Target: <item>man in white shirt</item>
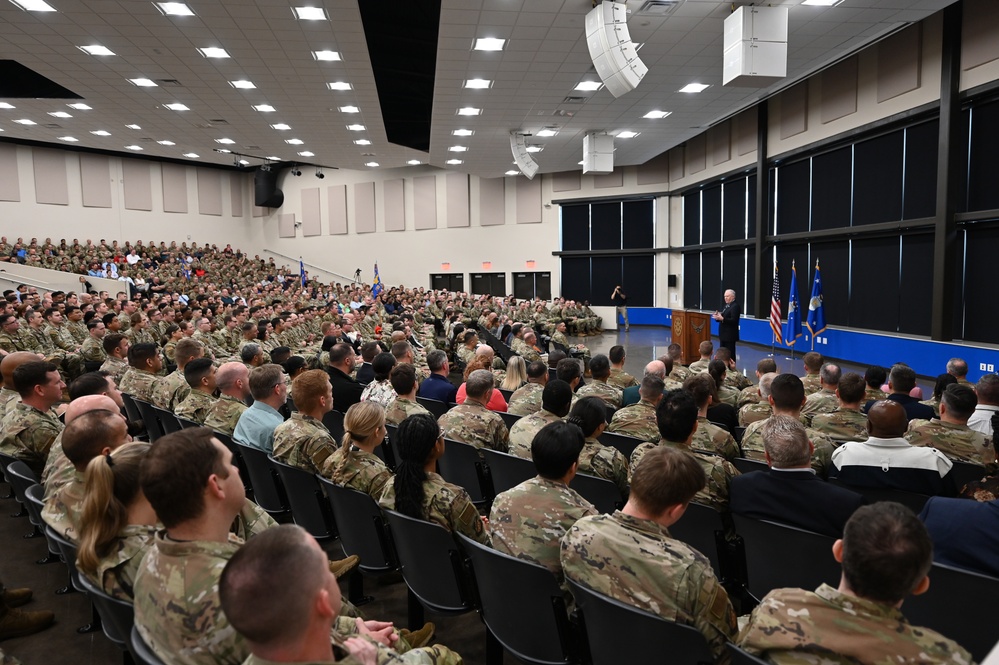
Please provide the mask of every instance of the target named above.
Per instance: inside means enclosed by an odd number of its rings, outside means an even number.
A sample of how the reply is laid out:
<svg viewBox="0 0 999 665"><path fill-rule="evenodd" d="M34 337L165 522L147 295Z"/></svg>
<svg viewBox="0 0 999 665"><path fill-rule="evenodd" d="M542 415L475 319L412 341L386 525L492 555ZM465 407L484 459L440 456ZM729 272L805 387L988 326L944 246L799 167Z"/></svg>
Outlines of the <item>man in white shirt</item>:
<svg viewBox="0 0 999 665"><path fill-rule="evenodd" d="M969 419L967 424L970 429L980 432L988 437L993 437L993 429L991 421L992 416L999 411L999 374L987 374L982 376L975 387L978 399L978 403L974 412Z"/></svg>

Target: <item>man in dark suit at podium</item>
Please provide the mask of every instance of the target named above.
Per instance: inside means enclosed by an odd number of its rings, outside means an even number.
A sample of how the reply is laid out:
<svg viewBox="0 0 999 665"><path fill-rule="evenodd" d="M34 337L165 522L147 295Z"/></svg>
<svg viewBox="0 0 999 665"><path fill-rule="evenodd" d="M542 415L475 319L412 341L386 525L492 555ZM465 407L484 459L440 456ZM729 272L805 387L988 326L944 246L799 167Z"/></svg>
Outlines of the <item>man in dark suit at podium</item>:
<svg viewBox="0 0 999 665"><path fill-rule="evenodd" d="M725 305L721 311L715 311L712 318L719 323L719 333L720 347L727 348L731 351L732 358L736 359L736 343L739 339L739 321L741 313L740 307L736 301L736 291L729 289L724 292Z"/></svg>

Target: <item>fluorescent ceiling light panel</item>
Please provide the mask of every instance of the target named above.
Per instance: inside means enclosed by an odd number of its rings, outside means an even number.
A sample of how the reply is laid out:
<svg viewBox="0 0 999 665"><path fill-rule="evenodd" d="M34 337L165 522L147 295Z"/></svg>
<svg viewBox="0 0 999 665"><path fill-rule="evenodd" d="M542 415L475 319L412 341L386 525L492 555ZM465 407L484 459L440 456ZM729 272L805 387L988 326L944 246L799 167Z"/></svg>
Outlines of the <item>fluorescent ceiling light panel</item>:
<svg viewBox="0 0 999 665"><path fill-rule="evenodd" d="M493 83L491 80L481 79L470 79L464 81L464 88L469 89L487 89L492 87Z"/></svg>
<svg viewBox="0 0 999 665"><path fill-rule="evenodd" d="M184 153L183 156L189 158L194 159L199 158L199 155L196 153L191 152L187 153Z"/></svg>
<svg viewBox="0 0 999 665"><path fill-rule="evenodd" d="M5 102L0 102L0 109L12 109L16 108L15 106L9 103Z"/></svg>
<svg viewBox="0 0 999 665"><path fill-rule="evenodd" d="M237 89L254 89L257 87L251 81L247 80L235 80L233 81L229 81L229 84L233 87Z"/></svg>
<svg viewBox="0 0 999 665"><path fill-rule="evenodd" d="M633 138L639 135L641 133L628 130L624 130L616 134L616 138L625 139Z"/></svg>
<svg viewBox="0 0 999 665"><path fill-rule="evenodd" d="M221 138L219 139L215 139L215 142L225 145L230 145L235 143L235 141L229 138Z"/></svg>
<svg viewBox="0 0 999 665"><path fill-rule="evenodd" d="M297 154L300 156L307 157L311 157L315 156L313 152L309 151L302 151Z"/></svg>
<svg viewBox="0 0 999 665"><path fill-rule="evenodd" d="M647 113L642 118L649 119L662 119L672 114L670 113L672 112L655 110Z"/></svg>
<svg viewBox="0 0 999 665"><path fill-rule="evenodd" d="M505 173L506 176L515 176L520 175L521 172L517 170L510 170L506 172Z"/></svg>
<svg viewBox="0 0 999 665"><path fill-rule="evenodd" d="M351 84L347 82L341 81L334 81L327 84L330 90L338 91L342 91L351 90L352 88Z"/></svg>
<svg viewBox="0 0 999 665"><path fill-rule="evenodd" d="M326 13L322 7L293 7L292 9L296 18L300 20L326 20Z"/></svg>
<svg viewBox="0 0 999 665"><path fill-rule="evenodd" d="M161 145L167 146L171 146L176 145L175 142L167 140L160 140L156 142Z"/></svg>
<svg viewBox="0 0 999 665"><path fill-rule="evenodd" d="M330 50L320 50L312 52L314 58L318 61L341 61L341 56L339 52Z"/></svg>
<svg viewBox="0 0 999 665"><path fill-rule="evenodd" d="M696 83L691 83L682 88L677 92L686 93L697 93L701 92L711 86L708 85Z"/></svg>
<svg viewBox="0 0 999 665"><path fill-rule="evenodd" d="M261 105L256 105L251 108L259 112L274 112L276 109L272 106L268 104L259 104Z"/></svg>
<svg viewBox="0 0 999 665"><path fill-rule="evenodd" d="M503 51L506 39L490 38L479 38L474 40L473 45L473 50L484 51Z"/></svg>
<svg viewBox="0 0 999 665"><path fill-rule="evenodd" d="M204 48L198 48L197 51L203 56L207 58L231 58L230 54L223 48L217 47L206 47Z"/></svg>
<svg viewBox="0 0 999 665"><path fill-rule="evenodd" d="M289 139L285 142L291 145L300 145L305 144L303 140L296 138L292 138L294 139Z"/></svg>
<svg viewBox="0 0 999 665"><path fill-rule="evenodd" d="M537 153L542 151L544 147L538 146L528 146L526 149L528 153Z"/></svg>
<svg viewBox="0 0 999 665"><path fill-rule="evenodd" d="M34 125L38 124L33 121L29 119L25 118L23 119L18 119L13 121L16 123L21 124L27 126Z"/></svg>
<svg viewBox="0 0 999 665"><path fill-rule="evenodd" d="M95 56L115 56L116 54L105 46L99 45L89 45L87 46L78 46L77 48L90 55Z"/></svg>
<svg viewBox="0 0 999 665"><path fill-rule="evenodd" d="M182 103L171 103L169 104L165 104L164 107L170 110L181 112L179 111L187 111L191 109Z"/></svg>
<svg viewBox="0 0 999 665"><path fill-rule="evenodd" d="M360 139L354 141L354 144L364 146L371 145L371 141L366 139Z"/></svg>
<svg viewBox="0 0 999 665"><path fill-rule="evenodd" d="M457 145L459 146L452 146L448 148L448 151L453 152L464 152L468 150L467 146L463 146Z"/></svg>
<svg viewBox="0 0 999 665"><path fill-rule="evenodd" d="M61 136L63 137L58 137L59 139L60 140L68 142L78 142L79 139L76 138L72 136Z"/></svg>
<svg viewBox="0 0 999 665"><path fill-rule="evenodd" d="M131 83L136 86L141 87L157 87L158 84L152 80L147 78L136 78L134 79L126 79Z"/></svg>
<svg viewBox="0 0 999 665"><path fill-rule="evenodd" d="M125 126L130 129L137 130L141 130L141 126L140 126L136 124L129 124Z"/></svg>
<svg viewBox="0 0 999 665"><path fill-rule="evenodd" d="M129 145L124 147L127 149L133 151L141 151L144 149L140 146L136 145Z"/></svg>
<svg viewBox="0 0 999 665"><path fill-rule="evenodd" d="M11 2L22 9L27 11L46 12L55 12L56 9L42 0L11 0Z"/></svg>
<svg viewBox="0 0 999 665"><path fill-rule="evenodd" d="M378 167L380 163L372 161L370 162L365 163L365 166L372 168Z"/></svg>
<svg viewBox="0 0 999 665"><path fill-rule="evenodd" d="M243 159L238 162L241 165L248 165L251 163L247 160Z"/></svg>
<svg viewBox="0 0 999 665"><path fill-rule="evenodd" d="M574 89L578 91L595 91L600 89L603 85L603 83L599 81L581 81L576 85Z"/></svg>
<svg viewBox="0 0 999 665"><path fill-rule="evenodd" d="M270 156L267 156L266 158L267 160L276 161L281 161L281 158L277 156L272 156L274 155Z"/></svg>
<svg viewBox="0 0 999 665"><path fill-rule="evenodd" d="M71 104L67 104L68 107L78 110L90 110L93 108L88 105L84 103L75 103Z"/></svg>
<svg viewBox="0 0 999 665"><path fill-rule="evenodd" d="M280 131L289 130L292 128L290 126L284 123L279 123L277 124L272 124L271 127L276 130L282 130Z"/></svg>
<svg viewBox="0 0 999 665"><path fill-rule="evenodd" d="M416 165L420 165L423 163L419 160L414 159L412 160L408 160L406 164L414 166Z"/></svg>
<svg viewBox="0 0 999 665"><path fill-rule="evenodd" d="M548 129L542 129L535 133L536 137L546 138L555 136L558 134L558 130Z"/></svg>
<svg viewBox="0 0 999 665"><path fill-rule="evenodd" d="M359 113L359 108L356 106L349 106L345 106L339 107L339 111L345 113Z"/></svg>
<svg viewBox="0 0 999 665"><path fill-rule="evenodd" d="M463 161L459 159L450 159L446 161L446 164L451 165L459 165L463 163Z"/></svg>
<svg viewBox="0 0 999 665"><path fill-rule="evenodd" d="M69 118L73 117L71 113L60 111L50 112L48 114L54 117L61 118Z"/></svg>
<svg viewBox="0 0 999 665"><path fill-rule="evenodd" d="M96 136L100 136L103 137L112 135L108 131L104 130L95 130L90 132L92 134Z"/></svg>
<svg viewBox="0 0 999 665"><path fill-rule="evenodd" d="M362 124L352 124L346 126L348 130L353 131L365 131L365 126Z"/></svg>
<svg viewBox="0 0 999 665"><path fill-rule="evenodd" d="M457 129L452 131L453 136L466 137L474 135L474 130L462 129Z"/></svg>
<svg viewBox="0 0 999 665"><path fill-rule="evenodd" d="M463 107L458 109L457 114L465 116L476 116L481 114L481 109L472 107Z"/></svg>
<svg viewBox="0 0 999 665"><path fill-rule="evenodd" d="M194 16L195 14L187 4L180 2L154 2L154 4L164 15L171 16Z"/></svg>

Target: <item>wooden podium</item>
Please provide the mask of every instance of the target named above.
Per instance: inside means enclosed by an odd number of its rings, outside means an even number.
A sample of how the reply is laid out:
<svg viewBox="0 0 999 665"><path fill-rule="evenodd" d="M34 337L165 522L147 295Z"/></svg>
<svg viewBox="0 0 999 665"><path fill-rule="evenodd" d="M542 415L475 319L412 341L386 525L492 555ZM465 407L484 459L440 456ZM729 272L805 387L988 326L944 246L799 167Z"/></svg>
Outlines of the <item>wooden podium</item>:
<svg viewBox="0 0 999 665"><path fill-rule="evenodd" d="M701 342L711 340L710 315L698 311L688 310L672 310L672 341L680 345L682 354L682 364L688 365L700 358L699 346Z"/></svg>

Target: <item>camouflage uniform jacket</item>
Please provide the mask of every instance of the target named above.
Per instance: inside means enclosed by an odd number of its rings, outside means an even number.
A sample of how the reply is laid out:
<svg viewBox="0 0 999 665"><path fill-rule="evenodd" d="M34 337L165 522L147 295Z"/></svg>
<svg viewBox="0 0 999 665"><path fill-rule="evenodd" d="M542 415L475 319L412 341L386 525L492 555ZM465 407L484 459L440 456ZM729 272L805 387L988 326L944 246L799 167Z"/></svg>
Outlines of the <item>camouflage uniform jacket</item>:
<svg viewBox="0 0 999 665"><path fill-rule="evenodd" d="M627 459L616 447L604 445L594 438L586 438L582 450L579 455L577 472L613 481L623 496L627 496L629 489L629 464Z"/></svg>
<svg viewBox="0 0 999 665"><path fill-rule="evenodd" d="M741 394L739 390L724 383L717 391L717 401L721 403L730 405L737 408L740 395Z"/></svg>
<svg viewBox="0 0 999 665"><path fill-rule="evenodd" d="M322 469L322 475L337 484L368 494L377 501L387 486L393 484L394 474L378 456L352 446L339 448L325 460Z"/></svg>
<svg viewBox="0 0 999 665"><path fill-rule="evenodd" d="M489 545L489 536L484 523L466 491L461 487L446 482L438 473L427 473L427 480L423 483L424 497L422 506L425 520L439 525L451 532L457 532L485 545ZM382 507L395 510L395 492L394 483L389 483L378 502Z"/></svg>
<svg viewBox="0 0 999 665"><path fill-rule="evenodd" d="M438 419L438 423L444 432L445 437L481 448L487 447L506 453L509 445L509 432L501 417L478 402L471 400L465 402L452 408Z"/></svg>
<svg viewBox="0 0 999 665"><path fill-rule="evenodd" d="M747 377L737 370L733 369L727 369L723 384L739 391L747 388L752 387L752 381Z"/></svg>
<svg viewBox="0 0 999 665"><path fill-rule="evenodd" d="M538 476L499 494L493 502L490 514L490 530L493 548L512 556L542 565L561 579L560 541L571 526L582 517L598 514L598 510L574 490L563 483Z"/></svg>
<svg viewBox="0 0 999 665"><path fill-rule="evenodd" d="M5 415L8 409L12 408L13 405L20 402L20 395L15 391L2 387L0 390L0 422Z"/></svg>
<svg viewBox="0 0 999 665"><path fill-rule="evenodd" d="M821 380L819 374L807 374L803 377L800 377L804 386L806 397L819 391L822 389Z"/></svg>
<svg viewBox="0 0 999 665"><path fill-rule="evenodd" d="M622 434L654 443L659 441L661 437L657 425L654 405L642 399L639 403L623 408L615 413L607 429L609 432Z"/></svg>
<svg viewBox="0 0 999 665"><path fill-rule="evenodd" d="M887 399L887 393L878 388L873 388L868 386L865 393L864 402L873 400L875 401Z"/></svg>
<svg viewBox="0 0 999 665"><path fill-rule="evenodd" d="M40 481L45 490L43 500L47 502L59 489L73 481L75 472L75 468L63 452L61 440L62 432L60 432L50 448Z"/></svg>
<svg viewBox="0 0 999 665"><path fill-rule="evenodd" d="M825 478L831 466L831 455L835 445L828 436L810 427L806 427L806 433L814 448L811 465L819 477ZM760 461L765 461L765 453L761 430L768 419L754 422L748 425L741 442L741 447L744 457Z"/></svg>
<svg viewBox="0 0 999 665"><path fill-rule="evenodd" d="M542 409L535 413L521 418L510 428L509 439L509 453L528 460L532 459L531 445L535 436L542 428L551 423L561 421L560 417L546 410Z"/></svg>
<svg viewBox="0 0 999 665"><path fill-rule="evenodd" d="M62 536L74 542L78 542L80 537L80 523L83 508L85 480L83 474L75 469L70 483L65 484L46 499L42 512L42 519L58 533Z"/></svg>
<svg viewBox="0 0 999 665"><path fill-rule="evenodd" d="M804 405L801 410L801 418L807 426L811 426L812 420L816 415L830 413L836 410L839 406L839 400L835 392L824 388L807 397Z"/></svg>
<svg viewBox="0 0 999 665"><path fill-rule="evenodd" d="M622 404L622 389L611 384L609 379L606 381L595 379L579 389L576 394L580 399L585 397L592 396L599 397L607 404L617 409L621 408Z"/></svg>
<svg viewBox="0 0 999 665"><path fill-rule="evenodd" d="M209 411L203 425L232 436L233 432L241 414L248 408L244 402L230 395L222 394Z"/></svg>
<svg viewBox="0 0 999 665"><path fill-rule="evenodd" d="M939 418L940 416L939 410L940 406L940 402L939 398L929 398L931 399L919 401L919 403L924 405L929 406L933 409L935 418Z"/></svg>
<svg viewBox="0 0 999 665"><path fill-rule="evenodd" d="M177 416L200 424L203 424L209 412L214 406L218 400L212 395L199 390L191 390L186 398L176 406L174 411Z"/></svg>
<svg viewBox="0 0 999 665"><path fill-rule="evenodd" d="M381 382L372 381L362 390L361 401L372 401L381 405L382 407L387 408L395 400L397 394L387 379Z"/></svg>
<svg viewBox="0 0 999 665"><path fill-rule="evenodd" d="M101 340L88 335L86 339L83 341L80 353L84 361L95 362L103 362L107 360L107 355L103 348Z"/></svg>
<svg viewBox="0 0 999 665"><path fill-rule="evenodd" d="M611 367L610 371L610 375L607 381L609 384L621 390L625 388L639 384L639 382L631 375L619 368Z"/></svg>
<svg viewBox="0 0 999 665"><path fill-rule="evenodd" d="M79 345L64 324L59 326L54 326L50 324L45 324L42 329L49 337L56 348L69 352L74 352Z"/></svg>
<svg viewBox="0 0 999 665"><path fill-rule="evenodd" d="M544 388L543 384L529 382L512 393L508 406L508 413L516 415L525 416L535 413L541 409L542 399L542 395Z"/></svg>
<svg viewBox="0 0 999 665"><path fill-rule="evenodd" d="M178 369L159 380L152 394L152 403L162 409L173 412L179 404L187 398L191 391L190 385L186 381L183 369Z"/></svg>
<svg viewBox="0 0 999 665"><path fill-rule="evenodd" d="M974 464L987 465L996 462L996 455L992 439L979 432L972 430L965 425L945 422L935 418L929 421L917 419L910 422L905 438L911 445L935 448L954 461L969 462Z"/></svg>
<svg viewBox="0 0 999 665"><path fill-rule="evenodd" d="M702 373L707 371L710 360L699 359L688 366L688 371L691 373Z"/></svg>
<svg viewBox="0 0 999 665"><path fill-rule="evenodd" d="M694 373L688 368L678 364L675 362L673 368L668 378L678 382L682 384L683 381Z"/></svg>
<svg viewBox="0 0 999 665"><path fill-rule="evenodd" d="M431 415L429 411L419 403L408 399L404 397L396 397L386 409L386 423L394 425L399 425L404 420L411 415L418 414L426 414Z"/></svg>
<svg viewBox="0 0 999 665"><path fill-rule="evenodd" d="M109 372L114 379L120 389L122 379L129 366L126 361L112 356L108 356L100 368L100 370Z"/></svg>
<svg viewBox="0 0 999 665"><path fill-rule="evenodd" d="M326 426L320 420L300 412L294 412L289 420L278 426L274 431L273 457L287 464L300 468L311 473L321 473L327 460L337 450L337 445Z"/></svg>
<svg viewBox="0 0 999 665"><path fill-rule="evenodd" d="M154 391L162 380L162 378L149 372L129 367L128 371L122 377L118 385L120 390L131 395L135 398L152 404Z"/></svg>
<svg viewBox="0 0 999 665"><path fill-rule="evenodd" d="M867 421L867 416L858 410L841 406L831 413L819 414L814 416L811 423L812 429L830 438L837 444L847 441L866 441L869 435L866 429Z"/></svg>
<svg viewBox="0 0 999 665"><path fill-rule="evenodd" d="M750 423L769 418L773 413L772 408L768 401L760 401L755 403L748 403L739 408L739 425L747 428Z"/></svg>
<svg viewBox="0 0 999 665"><path fill-rule="evenodd" d="M67 321L64 325L67 330L78 345L83 344L89 336L86 326L82 321Z"/></svg>
<svg viewBox="0 0 999 665"><path fill-rule="evenodd" d="M605 595L671 621L696 627L706 638L716 659L722 659L726 652L725 645L737 632L736 617L726 592L716 578L709 562L704 555L670 536L666 527L616 511L612 514L584 517L571 527L561 542L561 564L566 577Z"/></svg>
<svg viewBox="0 0 999 665"><path fill-rule="evenodd" d="M245 641L235 632L222 611L218 593L218 582L225 564L243 542L232 535L226 543L206 541L176 542L166 537L165 531L156 533L153 543L140 563L134 586L135 626L143 639L162 660L179 665L239 665L250 653Z"/></svg>
<svg viewBox="0 0 999 665"><path fill-rule="evenodd" d="M726 514L729 510L730 483L732 478L740 474L738 470L728 461L716 455L708 454L692 450L689 444L667 441L663 441L659 444L682 450L692 454L701 466L706 476L706 486L695 495L694 501L711 507ZM655 448L656 444L648 443L643 443L633 451L630 462L630 467L632 474L646 453Z"/></svg>
<svg viewBox="0 0 999 665"><path fill-rule="evenodd" d="M803 665L821 662L830 664L893 665L943 663L966 665L973 662L971 655L956 643L930 629L912 627L899 609L843 593L824 583L814 592L793 588L773 590L752 613L747 624L740 633L737 642L744 649L778 665Z"/></svg>
<svg viewBox="0 0 999 665"><path fill-rule="evenodd" d="M81 573L86 575L90 580L112 597L132 603L134 596L134 583L142 558L152 544L157 527L145 525L127 525L119 533L110 553L99 561L95 576L91 576L81 568Z"/></svg>
<svg viewBox="0 0 999 665"><path fill-rule="evenodd" d="M33 338L29 340L28 336L24 334L24 330L19 330L16 334L12 335L5 332L0 333L0 348L9 353L20 351L39 351L37 343L33 343Z"/></svg>
<svg viewBox="0 0 999 665"><path fill-rule="evenodd" d="M51 446L64 426L52 412L42 412L22 402L17 402L7 413L0 426L0 452L14 457L23 462L40 478Z"/></svg>
<svg viewBox="0 0 999 665"><path fill-rule="evenodd" d="M708 453L721 456L730 461L741 456L741 452L734 438L727 430L712 423L704 416L698 416L698 426L691 439L691 448Z"/></svg>
<svg viewBox="0 0 999 665"><path fill-rule="evenodd" d="M737 406L739 409L748 404L755 404L764 401L759 392L758 386L750 385L740 391Z"/></svg>

